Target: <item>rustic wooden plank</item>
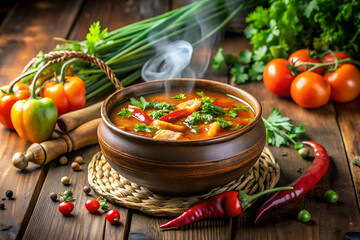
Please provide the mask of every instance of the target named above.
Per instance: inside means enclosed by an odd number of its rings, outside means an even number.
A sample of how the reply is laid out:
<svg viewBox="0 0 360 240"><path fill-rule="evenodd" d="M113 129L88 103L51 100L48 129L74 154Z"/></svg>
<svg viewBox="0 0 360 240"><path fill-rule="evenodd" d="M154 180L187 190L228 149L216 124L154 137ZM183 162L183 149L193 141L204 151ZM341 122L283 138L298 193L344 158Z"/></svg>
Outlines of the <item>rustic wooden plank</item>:
<svg viewBox="0 0 360 240"><path fill-rule="evenodd" d="M39 50L47 51L51 49L56 45L53 39L54 35L62 37L66 37L81 5L82 0L76 1L65 0L61 2L47 2L34 0L32 1L22 1L15 5L1 25L0 32L0 82L3 86L19 75L26 64L31 59L37 54ZM12 166L11 159L15 152L24 152L29 145L29 143L19 138L14 131L10 131L0 125L0 165L2 166L0 172L0 196L3 197L6 190L10 189L13 190L16 200L12 201L5 201L6 206L6 210L0 212L0 223L1 227L0 236L1 239L13 239L18 236L21 237L26 227L48 168L43 168L30 164L29 169L25 171L20 171Z"/></svg>
<svg viewBox="0 0 360 240"><path fill-rule="evenodd" d="M263 116L267 117L273 107L277 107L284 115L293 119L294 124L306 123L306 138L320 143L326 148L331 159L329 170L317 186L301 199L296 202L275 210L265 215L256 226L253 222L256 210L259 206L259 202L242 215L238 217L234 235L236 239L339 239L344 238L346 231L359 231L360 218L352 181L344 149L335 116L335 110L332 102L316 110L307 110L297 105L288 98L279 98L272 94L260 82L238 86L253 94L261 101L263 108ZM278 161L282 171L280 185L284 185L296 179L312 162L300 158L292 146L288 148L284 147L278 148L271 146L270 149ZM225 53L230 52L236 54L245 47L236 44L243 38L239 37L226 39L222 45ZM326 203L323 199L323 193L330 188L339 193L339 203L335 204ZM312 214L312 222L308 224L302 224L297 221L296 215L301 209L306 209ZM284 152L288 156L283 156Z"/></svg>
<svg viewBox="0 0 360 240"><path fill-rule="evenodd" d="M346 152L348 161L352 175L357 195L358 204L360 205L360 167L353 164L355 157L360 155L360 144L359 146L360 138L360 123L359 125L360 117L360 97L351 102L347 103L334 103L335 107L339 126L340 126L342 136L345 147Z"/></svg>

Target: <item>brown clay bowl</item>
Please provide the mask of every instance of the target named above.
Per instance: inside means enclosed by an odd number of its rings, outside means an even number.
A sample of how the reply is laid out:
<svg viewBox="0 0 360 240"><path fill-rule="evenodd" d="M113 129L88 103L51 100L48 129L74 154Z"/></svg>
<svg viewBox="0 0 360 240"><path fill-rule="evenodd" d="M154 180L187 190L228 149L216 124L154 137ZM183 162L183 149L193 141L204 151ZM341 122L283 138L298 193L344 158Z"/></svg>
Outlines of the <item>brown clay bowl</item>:
<svg viewBox="0 0 360 240"><path fill-rule="evenodd" d="M134 85L116 92L108 97L103 104L101 109L102 121L98 128L98 139L103 154L109 163L119 174L141 186L156 192L168 195L184 196L204 193L216 187L224 185L238 178L253 166L261 154L265 144L266 136L264 125L261 117L262 109L258 100L246 91L226 84L208 80L190 79L174 79L172 80L161 80ZM177 141L159 140L136 135L119 129L111 121L109 116L117 104L133 97L156 91L164 91L169 87L173 89L189 89L193 87L200 89L216 91L231 95L244 100L255 112L255 118L250 124L239 130L230 134L207 140Z"/></svg>

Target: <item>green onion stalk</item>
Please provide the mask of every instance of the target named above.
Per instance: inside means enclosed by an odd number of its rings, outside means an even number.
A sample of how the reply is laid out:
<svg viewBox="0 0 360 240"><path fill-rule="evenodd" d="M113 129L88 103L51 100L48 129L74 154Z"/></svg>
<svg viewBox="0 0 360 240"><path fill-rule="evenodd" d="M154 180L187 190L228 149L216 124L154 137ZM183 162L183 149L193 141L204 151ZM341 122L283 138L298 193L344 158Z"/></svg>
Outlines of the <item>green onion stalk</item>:
<svg viewBox="0 0 360 240"><path fill-rule="evenodd" d="M123 86L127 86L137 80L141 75L141 68L147 61L156 55L156 45L161 46L162 42L169 41L183 40L187 41L195 48L215 34L229 22L235 15L241 11L250 11L258 5L263 4L264 0L245 1L243 0L199 0L190 4L154 17L137 22L120 28L108 33L107 29L101 30L99 21L91 25L85 40L81 41L69 40L59 38L63 43L56 46L54 50L72 50L81 51L85 53L91 54L101 59L111 68L121 82ZM114 86L112 84L103 72L95 66L84 62L77 62L73 67L76 74L84 80L86 87L87 99L92 99L114 90ZM39 52L37 62L28 70L40 69L46 62L43 53ZM207 26L207 30L203 35L200 26ZM53 66L58 69L60 66Z"/></svg>

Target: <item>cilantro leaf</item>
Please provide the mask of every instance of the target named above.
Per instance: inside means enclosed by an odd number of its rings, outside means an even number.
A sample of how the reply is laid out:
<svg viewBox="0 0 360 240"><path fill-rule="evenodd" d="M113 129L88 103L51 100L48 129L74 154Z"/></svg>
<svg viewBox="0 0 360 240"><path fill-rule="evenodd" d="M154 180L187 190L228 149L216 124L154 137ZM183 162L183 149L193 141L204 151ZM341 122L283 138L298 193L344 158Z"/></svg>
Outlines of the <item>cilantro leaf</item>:
<svg viewBox="0 0 360 240"><path fill-rule="evenodd" d="M216 100L210 97L204 96L198 100L201 101L203 103L210 102L208 103L212 103Z"/></svg>
<svg viewBox="0 0 360 240"><path fill-rule="evenodd" d="M134 124L134 132L153 132L155 131L155 127L151 126L147 126L145 123L141 123L139 124Z"/></svg>
<svg viewBox="0 0 360 240"><path fill-rule="evenodd" d="M142 110L146 110L148 108L154 107L155 103L154 101L147 102L145 98L142 95L140 98L140 101L134 98L130 98L130 100L131 104L142 109Z"/></svg>
<svg viewBox="0 0 360 240"><path fill-rule="evenodd" d="M227 128L233 125L233 123L224 119L225 118L217 118L216 124L217 123L220 127L225 128Z"/></svg>
<svg viewBox="0 0 360 240"><path fill-rule="evenodd" d="M197 111L193 113L185 119L185 122L193 126L196 126L199 121L202 122L204 122L206 124L212 121L213 121L214 117L213 116L209 114L201 113L198 111Z"/></svg>
<svg viewBox="0 0 360 240"><path fill-rule="evenodd" d="M305 125L303 124L294 127L291 122L290 118L282 116L280 111L276 108L273 108L272 111L267 119L263 118L266 130L266 139L269 144L279 147L282 145L289 146L290 142L295 144L295 148L297 149L302 147L302 143L296 142L296 139L300 137L305 131Z"/></svg>
<svg viewBox="0 0 360 240"><path fill-rule="evenodd" d="M198 92L196 92L196 94L201 96L204 95L204 92L202 91Z"/></svg>
<svg viewBox="0 0 360 240"><path fill-rule="evenodd" d="M131 116L133 112L130 112L127 108L123 108L116 114L119 115L122 117L120 118L127 118Z"/></svg>
<svg viewBox="0 0 360 240"><path fill-rule="evenodd" d="M160 110L166 110L171 111L169 110L174 110L174 104L169 104L165 102L157 102L155 103L154 104L154 108Z"/></svg>
<svg viewBox="0 0 360 240"><path fill-rule="evenodd" d="M107 37L108 35L107 28L101 31L101 29L100 22L98 21L96 22L94 22L89 28L89 32L86 36L86 46L87 50L86 53L90 54L94 54L95 52L95 44L99 41Z"/></svg>
<svg viewBox="0 0 360 240"><path fill-rule="evenodd" d="M235 116L236 118L239 111L243 111L244 112L249 110L249 107L238 105L236 105L235 108L230 109L228 115L235 118Z"/></svg>
<svg viewBox="0 0 360 240"><path fill-rule="evenodd" d="M354 160L353 164L360 167L360 156L356 156Z"/></svg>
<svg viewBox="0 0 360 240"><path fill-rule="evenodd" d="M238 60L240 64L249 64L251 62L253 54L250 50L242 50L244 51L240 51L238 56Z"/></svg>
<svg viewBox="0 0 360 240"><path fill-rule="evenodd" d="M225 59L222 53L223 49L221 48L219 48L217 53L212 60L212 65L213 69L220 71L221 71L224 65Z"/></svg>
<svg viewBox="0 0 360 240"><path fill-rule="evenodd" d="M209 114L213 116L221 115L225 115L226 114L225 110L220 107L207 102L200 107L201 112L207 114Z"/></svg>
<svg viewBox="0 0 360 240"><path fill-rule="evenodd" d="M177 95L171 98L174 98L172 99L179 100L186 99L186 95L183 93L181 93Z"/></svg>

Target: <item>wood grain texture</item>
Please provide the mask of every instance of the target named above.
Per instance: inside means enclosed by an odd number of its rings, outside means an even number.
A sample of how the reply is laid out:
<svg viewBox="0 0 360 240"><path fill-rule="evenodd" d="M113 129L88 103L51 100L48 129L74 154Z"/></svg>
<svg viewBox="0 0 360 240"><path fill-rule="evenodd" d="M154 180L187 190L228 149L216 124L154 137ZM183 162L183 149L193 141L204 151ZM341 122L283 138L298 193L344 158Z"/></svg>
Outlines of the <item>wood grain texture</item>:
<svg viewBox="0 0 360 240"><path fill-rule="evenodd" d="M318 185L302 198L294 203L289 204L266 214L257 225L253 223L257 205L250 209L248 215L239 216L235 229L235 239L343 239L347 231L358 231L360 224L360 216L350 172L339 129L337 123L334 105L330 102L323 107L312 110L305 109L297 105L290 99L277 97L269 92L261 82L238 86L257 96L263 106L263 116L267 118L273 107L277 107L285 116L290 117L295 125L306 123L306 139L318 142L324 146L330 157L330 165L328 171ZM296 179L312 162L304 160L297 155L297 151L292 146L277 148L270 145L270 149L278 161L282 171L281 180L278 185L284 185ZM339 193L340 199L337 204L326 203L323 199L323 195L329 188ZM296 217L298 212L303 209L307 209L312 214L312 222L308 225L299 223ZM234 36L231 40L225 40L222 44L225 50L227 45L231 45L231 53L237 53L242 47L233 43L238 42ZM284 152L288 156L283 156Z"/></svg>
<svg viewBox="0 0 360 240"><path fill-rule="evenodd" d="M66 37L81 5L81 1L67 1L69 0L49 2L34 0L32 1L19 1L10 12L2 24L0 30L0 82L3 86L19 75L26 64L31 59L41 50L46 51L51 49L56 45L52 38L55 36ZM0 236L1 239L13 239L22 235L34 207L48 168L40 168L31 164L29 169L25 171L20 171L13 167L11 163L12 155L16 152L24 152L30 144L24 140L20 139L14 131L10 131L0 125L0 191L2 198L4 192L9 189L13 190L16 200L12 201L6 201L6 211L0 211L0 223L1 227Z"/></svg>
<svg viewBox="0 0 360 240"><path fill-rule="evenodd" d="M353 164L355 157L360 155L360 135L358 134L360 131L360 96L356 99L348 103L341 104L339 103L334 103L335 107L339 126L340 126L343 141L347 155L347 157L350 168L353 178L354 185L356 190L358 203L360 206L360 167Z"/></svg>

